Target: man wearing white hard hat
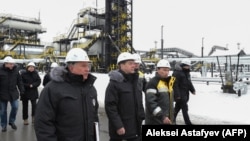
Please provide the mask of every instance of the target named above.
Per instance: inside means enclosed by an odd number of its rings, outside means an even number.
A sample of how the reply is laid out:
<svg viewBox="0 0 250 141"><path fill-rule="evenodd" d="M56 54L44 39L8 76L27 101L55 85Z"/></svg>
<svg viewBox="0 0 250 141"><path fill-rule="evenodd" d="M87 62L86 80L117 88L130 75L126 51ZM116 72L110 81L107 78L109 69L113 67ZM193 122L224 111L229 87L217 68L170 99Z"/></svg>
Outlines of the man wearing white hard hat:
<svg viewBox="0 0 250 141"><path fill-rule="evenodd" d="M49 69L44 76L43 81L43 86L44 86L51 80L50 73L53 68L54 70L54 68L59 66L58 63L54 62L52 62Z"/></svg>
<svg viewBox="0 0 250 141"><path fill-rule="evenodd" d="M18 111L18 101L19 95L24 93L24 88L21 76L17 67L15 64L15 60L11 57L10 56L6 56L3 60L4 64L0 68L0 105L1 109L0 111L1 119L0 117L1 121L2 132L6 132L7 130L7 124L9 124L10 125L12 129L16 130L17 128L17 126L15 124L16 119L16 115ZM8 102L10 103L11 107L9 118L7 117L7 108Z"/></svg>
<svg viewBox="0 0 250 141"><path fill-rule="evenodd" d="M138 84L141 88L141 89L145 94L145 89L147 81L146 80L144 73L142 72L140 67L141 67L142 62L141 57L138 53L134 53L133 55L135 59L135 72L139 74L139 79Z"/></svg>
<svg viewBox="0 0 250 141"><path fill-rule="evenodd" d="M39 87L41 83L41 79L38 73L38 71L36 71L36 66L34 62L27 63L26 70L21 73L23 84L24 84L25 92L21 97L23 109L22 110L22 116L24 121L24 125L28 125L29 124L28 119L29 115L28 117L29 102L28 104L29 100L31 103L31 115L32 123L34 123L34 117L36 109L36 107L38 96L38 87Z"/></svg>
<svg viewBox="0 0 250 141"><path fill-rule="evenodd" d="M175 79L170 76L168 76L171 68L169 61L165 59L161 59L157 64L157 70L155 75L148 83L146 89L145 99L146 111L146 115L145 124L148 125L158 125L169 124L173 124L173 102L172 89L174 80Z"/></svg>
<svg viewBox="0 0 250 141"><path fill-rule="evenodd" d="M183 58L180 64L176 64L175 69L172 75L173 76L177 79L176 80L174 85L174 89L175 95L174 93L175 105L175 109L174 118L175 120L177 116L179 111L182 110L183 117L186 125L191 125L192 123L189 116L188 111L189 92L192 92L190 93L195 94L195 89L193 85L191 80L190 73L191 60L187 58Z"/></svg>
<svg viewBox="0 0 250 141"><path fill-rule="evenodd" d="M96 77L90 73L90 62L89 58L87 54L83 49L79 48L72 48L67 54L65 60L66 66L62 66L56 67L51 71L51 81L45 86L41 92L39 100L37 106L37 110L35 116L35 124L34 124L37 140L40 141L58 140L59 141L63 140L86 141L92 141L96 140L95 125L99 121L98 114L98 110L99 106L97 98L97 91L94 84Z"/></svg>
<svg viewBox="0 0 250 141"><path fill-rule="evenodd" d="M138 73L135 73L135 60L134 56L130 53L126 52L119 53L117 60L118 70L111 71L109 74L110 80L107 86L105 94L105 110L108 118L109 124L109 131L110 141L120 141L124 140L129 141L141 141L141 129L142 121L144 120L145 116L142 99L142 93L141 89L138 84Z"/></svg>

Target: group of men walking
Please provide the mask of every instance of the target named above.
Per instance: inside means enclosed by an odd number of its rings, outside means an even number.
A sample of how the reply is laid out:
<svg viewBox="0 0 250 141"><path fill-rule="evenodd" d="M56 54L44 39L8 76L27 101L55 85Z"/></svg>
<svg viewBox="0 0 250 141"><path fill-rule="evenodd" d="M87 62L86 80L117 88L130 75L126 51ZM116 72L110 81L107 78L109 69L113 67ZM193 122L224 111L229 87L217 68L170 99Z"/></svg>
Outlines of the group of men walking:
<svg viewBox="0 0 250 141"><path fill-rule="evenodd" d="M16 64L15 60L11 57L7 56L3 59L3 63L1 67L0 65L0 112L2 132L6 132L7 130L7 125L10 125L12 129L16 130L17 128L16 124L15 123L18 110L19 96L22 103L22 116L24 125L28 125L29 123L28 116L29 118L28 111L29 107L28 106L30 100L31 106L31 122L34 123L34 119L36 108L37 100L39 96L38 87L39 87L41 83L41 79L37 70L36 71L36 66L34 62L30 62L26 65L24 69L20 69ZM11 110L8 118L7 112L8 101L9 102L11 106ZM46 79L45 79L46 82L50 80Z"/></svg>
<svg viewBox="0 0 250 141"><path fill-rule="evenodd" d="M37 103L38 94L37 87L41 84L41 80L35 68L35 64L31 63L28 64L25 72L21 73L16 69L12 58L5 59L3 66L0 70L0 92L1 120L2 132L7 131L7 122L13 129L17 129L15 122L15 117L18 107L19 93L23 102L23 114L24 124L28 125L28 117L27 106L28 100L31 100L32 106L32 119L38 141L51 140L56 140L93 141L98 140L97 129L99 122L98 114L99 104L97 98L97 91L93 84L97 78L90 72L91 62L87 54L83 49L77 48L72 48L67 54L65 61L66 66L56 66L50 71L48 76L51 81L45 85L40 94L39 99ZM118 56L117 61L118 69L109 72L110 81L107 85L105 93L104 105L108 120L110 141L120 141L124 140L131 141L141 141L141 129L144 119L146 124L156 125L161 124L176 124L176 118L179 111L182 110L185 122L188 125L192 124L188 115L188 106L189 92L195 94L195 90L191 81L189 72L191 63L189 60L184 60L175 68L172 76L168 76L171 68L170 64L167 60L163 59L158 62L155 76L147 83L142 73L139 68L141 61L140 55L123 52ZM7 112L6 108L9 101L12 107L9 121L7 121ZM145 97L145 107L143 101L143 97ZM8 84L2 80L8 80Z"/></svg>
<svg viewBox="0 0 250 141"><path fill-rule="evenodd" d="M158 62L156 66L156 75L145 85L145 77L143 80L139 71L136 63L141 63L138 59L137 55L134 55L126 52L119 55L117 61L118 69L114 70L109 73L110 81L106 89L105 102L105 108L109 121L109 129L110 141L123 141L121 140L134 141L141 140L140 133L143 120L145 120L145 124L148 125L176 124L176 118L180 110L182 110L184 120L186 125L192 125L188 113L188 108L189 92L195 94L195 89L190 78L190 71L191 61L188 59L183 59L180 64L176 65L171 76L169 74L171 67L170 63L167 60L163 59ZM143 106L142 97L145 93L145 111Z"/></svg>
<svg viewBox="0 0 250 141"><path fill-rule="evenodd" d="M191 81L190 72L191 61L188 59L184 59L179 63L176 64L171 77L169 74L171 67L170 63L167 60L163 59L157 63L157 70L155 76L151 79L147 85L146 90L145 99L146 97L146 118L145 123L150 125L169 124L176 124L176 119L178 114L181 109L183 114L184 120L186 125L190 125L192 124L189 117L188 112L189 91L195 95L195 89Z"/></svg>

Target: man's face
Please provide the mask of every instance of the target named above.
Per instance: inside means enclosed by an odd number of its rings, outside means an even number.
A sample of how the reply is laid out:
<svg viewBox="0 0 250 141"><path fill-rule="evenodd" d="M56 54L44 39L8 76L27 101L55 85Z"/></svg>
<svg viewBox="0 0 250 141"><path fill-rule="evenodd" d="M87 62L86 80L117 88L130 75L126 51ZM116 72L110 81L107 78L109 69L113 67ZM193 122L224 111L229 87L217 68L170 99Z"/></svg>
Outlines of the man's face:
<svg viewBox="0 0 250 141"><path fill-rule="evenodd" d="M79 75L82 75L84 79L87 79L88 77L88 75L90 71L91 66L89 62L78 62L74 63L75 64L69 66L69 71L70 69L71 73Z"/></svg>
<svg viewBox="0 0 250 141"><path fill-rule="evenodd" d="M186 69L190 69L190 66L188 65L186 65L182 68Z"/></svg>
<svg viewBox="0 0 250 141"><path fill-rule="evenodd" d="M135 69L139 69L140 67L140 63L135 63Z"/></svg>
<svg viewBox="0 0 250 141"><path fill-rule="evenodd" d="M157 72L161 78L167 78L169 74L170 69L166 67L161 67L163 68L158 68Z"/></svg>
<svg viewBox="0 0 250 141"><path fill-rule="evenodd" d="M132 60L127 61L125 62L120 64L120 66L121 70L125 72L126 74L135 73L135 62Z"/></svg>
<svg viewBox="0 0 250 141"><path fill-rule="evenodd" d="M10 69L11 70L12 70L15 64L13 63L5 63L5 67Z"/></svg>
<svg viewBox="0 0 250 141"><path fill-rule="evenodd" d="M35 68L34 66L28 66L28 71L32 72L36 69Z"/></svg>

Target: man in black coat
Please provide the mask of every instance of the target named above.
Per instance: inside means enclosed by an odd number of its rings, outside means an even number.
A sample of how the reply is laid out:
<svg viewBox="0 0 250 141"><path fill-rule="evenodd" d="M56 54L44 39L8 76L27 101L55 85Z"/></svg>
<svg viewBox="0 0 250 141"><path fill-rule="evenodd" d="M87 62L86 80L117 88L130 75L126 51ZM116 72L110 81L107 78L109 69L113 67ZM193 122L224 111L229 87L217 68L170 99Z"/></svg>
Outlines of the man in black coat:
<svg viewBox="0 0 250 141"><path fill-rule="evenodd" d="M135 60L135 72L138 73L139 77L138 84L142 91L145 93L146 86L147 82L144 74L141 70L141 63L142 65L141 56L139 54L135 53L131 55L133 55L134 56Z"/></svg>
<svg viewBox="0 0 250 141"><path fill-rule="evenodd" d="M195 89L191 81L190 72L191 61L188 59L183 59L180 64L176 64L175 69L172 75L173 76L176 78L174 85L174 97L176 104L175 102L175 107L174 112L175 110L174 117L175 121L179 111L182 110L184 120L186 125L191 125L192 123L190 120L188 112L188 104L187 104L189 100L189 92L192 92L190 93L195 94Z"/></svg>
<svg viewBox="0 0 250 141"><path fill-rule="evenodd" d="M135 73L135 63L133 55L127 52L122 52L118 57L117 62L119 69L109 72L110 79L109 83L106 89L105 96L105 110L108 118L109 126L109 131L110 141L120 141L124 140L131 141L141 141L141 130L142 122L145 118L145 116L142 99L142 91L138 84L138 73Z"/></svg>
<svg viewBox="0 0 250 141"><path fill-rule="evenodd" d="M98 125L99 120L98 115L98 110L99 106L97 98L97 92L94 86L94 84L96 77L90 73L90 62L89 58L87 54L83 49L79 48L72 48L67 54L65 61L67 67L56 67L50 72L51 80L41 92L40 97L38 101L37 106L35 117L35 121L34 125L37 138L38 141L95 141L98 134L94 125Z"/></svg>
<svg viewBox="0 0 250 141"><path fill-rule="evenodd" d="M1 120L2 132L6 132L7 130L7 122L15 131L17 128L17 126L15 124L16 116L18 109L18 101L19 95L24 93L24 87L22 81L21 75L20 75L16 65L15 66L15 61L12 57L8 56L6 56L3 61L4 61L4 63L2 67L1 65L0 72L0 103L1 111L0 109ZM9 117L9 121L6 120L8 120L7 115L7 108L8 102L10 102L11 108L10 114Z"/></svg>
<svg viewBox="0 0 250 141"><path fill-rule="evenodd" d="M43 86L44 86L51 80L50 73L52 69L59 66L56 62L52 62L49 69L44 76L43 81Z"/></svg>

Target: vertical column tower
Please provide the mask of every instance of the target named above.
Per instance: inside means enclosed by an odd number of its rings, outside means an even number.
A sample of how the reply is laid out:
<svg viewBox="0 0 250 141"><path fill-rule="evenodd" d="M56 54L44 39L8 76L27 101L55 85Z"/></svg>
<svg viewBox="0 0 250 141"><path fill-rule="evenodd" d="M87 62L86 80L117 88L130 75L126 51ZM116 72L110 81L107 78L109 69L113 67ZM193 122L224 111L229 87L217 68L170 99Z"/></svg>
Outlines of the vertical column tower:
<svg viewBox="0 0 250 141"><path fill-rule="evenodd" d="M116 69L117 56L118 56L120 52L131 52L136 51L133 49L132 42L132 34L133 36L132 29L132 12L133 12L132 8L133 4L132 5L132 0L106 0L106 11L105 20L106 18L105 25L105 35L106 33L105 50L105 63L104 63L107 69L107 70L111 70Z"/></svg>

